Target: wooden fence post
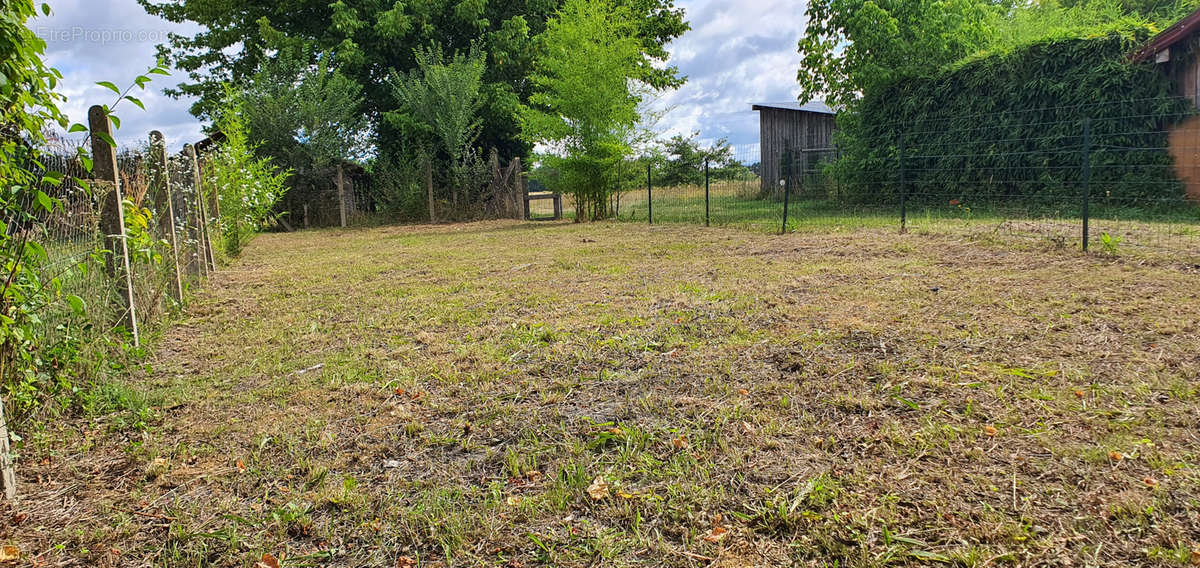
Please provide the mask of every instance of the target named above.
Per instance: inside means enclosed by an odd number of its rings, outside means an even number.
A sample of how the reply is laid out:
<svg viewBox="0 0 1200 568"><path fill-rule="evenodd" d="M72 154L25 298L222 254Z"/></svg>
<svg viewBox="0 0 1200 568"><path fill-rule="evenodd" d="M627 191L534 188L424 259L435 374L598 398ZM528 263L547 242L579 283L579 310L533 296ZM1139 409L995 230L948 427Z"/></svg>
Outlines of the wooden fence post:
<svg viewBox="0 0 1200 568"><path fill-rule="evenodd" d="M150 133L151 164L153 173L154 185L157 189L155 193L155 214L158 215L159 231L167 240L171 249L174 276L171 283L171 295L178 303L183 301L182 279L175 223L174 207L166 152L165 139L162 133L156 130Z"/></svg>
<svg viewBox="0 0 1200 568"><path fill-rule="evenodd" d="M9 434L5 418L3 403L3 398L0 396L0 490L4 499L10 501L16 500L16 483L15 470L10 451Z"/></svg>
<svg viewBox="0 0 1200 568"><path fill-rule="evenodd" d="M192 195L189 203L186 187L183 189L185 197L184 203L187 208L186 215L186 220L189 236L193 242L191 248L191 261L189 265L189 272L198 279L206 276L206 254L203 249L203 236L200 226L198 202L200 202L198 173L195 169L195 158L196 154L194 148L191 144L186 144L185 153L188 159L193 181Z"/></svg>
<svg viewBox="0 0 1200 568"><path fill-rule="evenodd" d="M521 162L519 156L513 158L513 165L511 166L513 179L512 184L510 212L513 219L519 219L523 213L523 206L521 202L523 201L523 174Z"/></svg>
<svg viewBox="0 0 1200 568"><path fill-rule="evenodd" d="M97 105L88 110L93 160L93 179L108 190L101 205L100 228L104 237L105 247L111 253L106 256L106 271L119 288L120 323L130 330L135 347L140 343L128 249L126 240L123 210L123 198L120 186L115 149L109 142L113 140L111 123L104 108Z"/></svg>
<svg viewBox="0 0 1200 568"><path fill-rule="evenodd" d="M347 201L345 192L345 188L342 164L339 162L337 166L337 175L336 180L339 204L340 222L340 226L344 229L347 225Z"/></svg>
<svg viewBox="0 0 1200 568"><path fill-rule="evenodd" d="M203 178L201 172L199 152L192 146L193 173L195 188L200 231L204 254L203 257L206 274L215 271L215 261L212 248L211 237L208 225L209 218L203 186Z"/></svg>

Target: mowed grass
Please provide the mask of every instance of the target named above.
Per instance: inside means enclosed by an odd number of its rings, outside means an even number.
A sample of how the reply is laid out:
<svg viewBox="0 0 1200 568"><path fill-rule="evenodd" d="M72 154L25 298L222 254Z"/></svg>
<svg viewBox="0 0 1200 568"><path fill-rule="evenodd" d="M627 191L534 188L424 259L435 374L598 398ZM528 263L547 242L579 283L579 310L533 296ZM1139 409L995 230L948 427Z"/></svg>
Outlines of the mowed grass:
<svg viewBox="0 0 1200 568"><path fill-rule="evenodd" d="M763 233L808 232L898 231L901 225L901 206L897 198L887 203L861 203L827 198L821 191L837 195L836 185L815 191L797 188L789 201L786 225L782 199L759 199L759 180L713 180L707 205L709 223L713 226L735 227ZM1005 199L954 203L926 195L911 198L906 204L906 230L922 233L941 233L965 237L987 233L1005 238L1021 238L1048 241L1065 248L1081 248L1082 232L1081 203L1066 201L1040 205ZM1161 204L1145 209L1119 206L1101 201L1091 206L1090 247L1110 254L1200 262L1200 206L1190 203ZM653 187L653 219L655 224L705 224L706 209L704 186ZM613 199L611 205L619 220L646 223L651 213L645 187L624 192ZM550 201L534 201L531 208L535 218L553 216ZM574 218L574 206L571 196L565 195L563 210L565 218Z"/></svg>
<svg viewBox="0 0 1200 568"><path fill-rule="evenodd" d="M490 222L466 225L317 231L262 236L196 298L183 320L152 343L152 355L128 380L157 406L145 432L121 427L117 416L63 421L34 434L19 467L24 497L0 535L45 566L251 566L268 552L286 566L978 566L1186 566L1200 561L1200 282L1193 266L1142 263L939 235L860 232L777 236L688 226Z"/></svg>

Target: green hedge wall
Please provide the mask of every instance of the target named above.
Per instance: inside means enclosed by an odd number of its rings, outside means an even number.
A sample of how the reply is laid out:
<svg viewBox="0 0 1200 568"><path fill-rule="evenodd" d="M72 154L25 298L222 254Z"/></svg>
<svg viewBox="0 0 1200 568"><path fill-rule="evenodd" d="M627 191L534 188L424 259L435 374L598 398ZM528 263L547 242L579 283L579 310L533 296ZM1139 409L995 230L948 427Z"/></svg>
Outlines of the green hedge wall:
<svg viewBox="0 0 1200 568"><path fill-rule="evenodd" d="M1132 64L1126 55L1150 35L1146 28L1083 39L1050 40L1002 53L973 59L935 74L898 81L878 92L868 93L855 111L841 114L839 144L843 157L833 168L854 199L864 202L893 202L899 195L900 144L903 139L905 186L911 201L986 200L1049 204L1077 199L1081 189L1084 121L1089 119L1092 192L1116 201L1135 203L1181 199L1184 191L1174 174L1167 151L1167 127L1195 112L1191 102L1172 96L1170 79L1151 63Z"/></svg>

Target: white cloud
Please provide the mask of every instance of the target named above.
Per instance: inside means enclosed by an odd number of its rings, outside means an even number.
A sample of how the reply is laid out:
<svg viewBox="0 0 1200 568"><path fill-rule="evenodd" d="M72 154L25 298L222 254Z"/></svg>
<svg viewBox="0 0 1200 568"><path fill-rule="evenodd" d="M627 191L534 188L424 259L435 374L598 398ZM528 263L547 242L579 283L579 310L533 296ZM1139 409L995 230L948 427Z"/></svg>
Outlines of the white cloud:
<svg viewBox="0 0 1200 568"><path fill-rule="evenodd" d="M796 46L804 28L806 3L789 0L682 0L681 4L693 29L670 44L671 64L677 65L689 81L679 90L664 94L657 103L659 109L671 109L659 124L662 135L688 134L699 130L702 141L710 141L723 137L749 154L758 146L758 116L750 107L753 102L795 101L798 94L796 74L801 62Z"/></svg>
<svg viewBox="0 0 1200 568"><path fill-rule="evenodd" d="M60 87L68 99L63 108L73 122L86 123L88 107L98 104L113 104L117 97L112 91L95 84L99 81L109 81L123 88L155 63L156 45L165 42L169 32L192 34L197 27L175 25L148 14L133 0L48 0L53 14L32 20L29 27L46 42L46 60L64 74ZM136 88L130 93L145 103L146 111L124 101L116 110L123 123L115 136L121 145L133 145L146 140L150 130L162 130L172 150L203 138L201 123L187 112L192 100L169 98L161 93L164 88L174 86L186 77L179 71L169 77L155 76L144 92Z"/></svg>

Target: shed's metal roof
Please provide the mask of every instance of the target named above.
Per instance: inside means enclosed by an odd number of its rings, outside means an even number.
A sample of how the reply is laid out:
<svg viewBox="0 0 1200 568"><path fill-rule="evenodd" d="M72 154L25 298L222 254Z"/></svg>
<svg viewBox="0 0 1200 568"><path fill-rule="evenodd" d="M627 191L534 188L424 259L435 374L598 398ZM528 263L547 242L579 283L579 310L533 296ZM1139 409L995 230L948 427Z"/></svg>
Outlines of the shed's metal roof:
<svg viewBox="0 0 1200 568"><path fill-rule="evenodd" d="M776 109L818 113L823 114L836 114L836 111L827 105L822 101L815 100L806 103L792 102L768 103L752 103L752 110L757 111L764 109Z"/></svg>
<svg viewBox="0 0 1200 568"><path fill-rule="evenodd" d="M1200 28L1200 9L1197 9L1153 37L1145 44L1132 54L1132 60L1137 61L1145 61L1151 59L1158 52L1175 44L1188 37Z"/></svg>

